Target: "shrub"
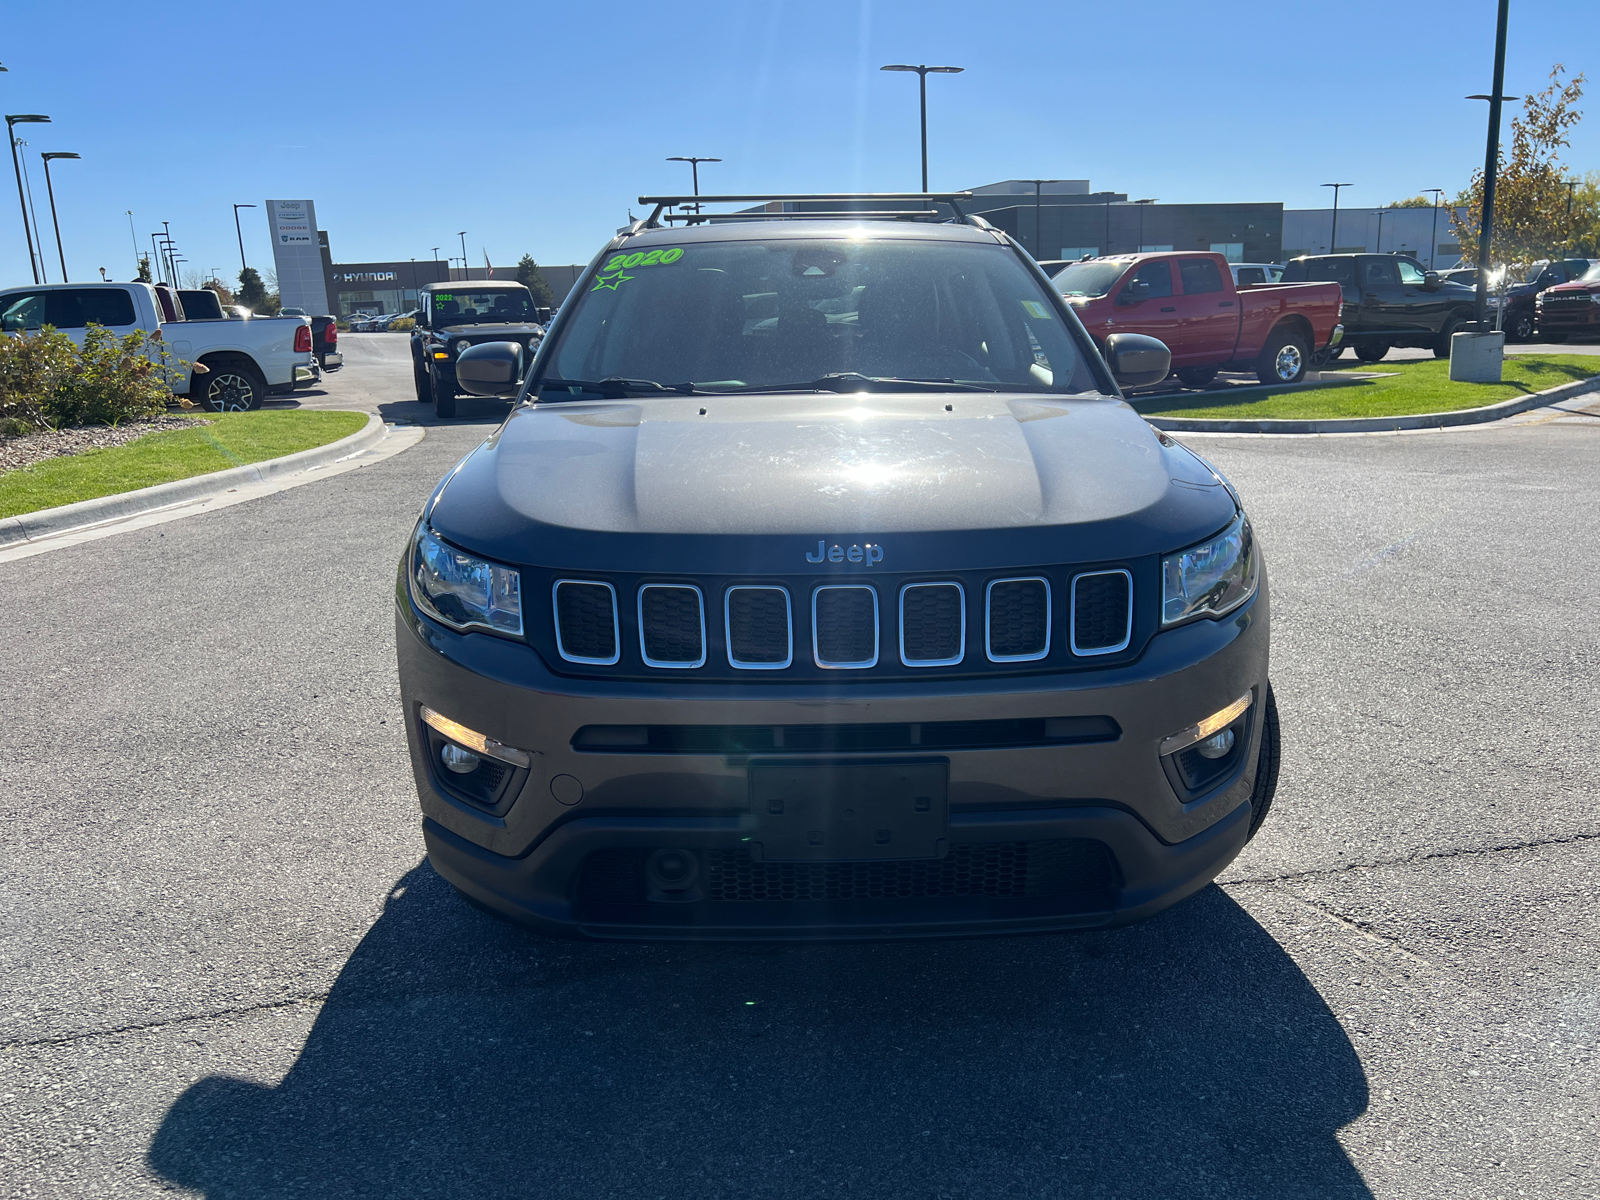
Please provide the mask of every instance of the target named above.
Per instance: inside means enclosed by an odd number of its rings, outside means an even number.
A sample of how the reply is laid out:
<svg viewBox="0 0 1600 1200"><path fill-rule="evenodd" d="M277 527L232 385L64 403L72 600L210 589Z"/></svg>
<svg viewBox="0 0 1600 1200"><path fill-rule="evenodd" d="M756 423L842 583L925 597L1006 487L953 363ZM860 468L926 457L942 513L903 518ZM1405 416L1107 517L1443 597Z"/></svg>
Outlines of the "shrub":
<svg viewBox="0 0 1600 1200"><path fill-rule="evenodd" d="M409 332L415 328L415 318L405 318L391 322L388 328L391 331L402 331Z"/></svg>
<svg viewBox="0 0 1600 1200"><path fill-rule="evenodd" d="M85 331L84 344L80 348L67 335L47 326L39 332L0 337L0 430L11 433L81 424L115 424L164 414L171 395L172 359L162 344L139 332L119 338L103 327L90 324Z"/></svg>

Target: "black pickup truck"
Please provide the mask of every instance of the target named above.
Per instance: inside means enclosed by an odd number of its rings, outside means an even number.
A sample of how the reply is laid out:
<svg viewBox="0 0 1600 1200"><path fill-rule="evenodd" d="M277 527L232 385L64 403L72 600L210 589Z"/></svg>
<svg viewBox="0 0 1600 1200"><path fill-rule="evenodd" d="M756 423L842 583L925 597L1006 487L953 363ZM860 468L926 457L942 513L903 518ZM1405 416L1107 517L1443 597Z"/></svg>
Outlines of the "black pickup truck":
<svg viewBox="0 0 1600 1200"><path fill-rule="evenodd" d="M1353 347L1358 358L1365 362L1378 362L1395 346L1429 348L1439 359L1449 357L1451 335L1474 318L1474 290L1446 280L1407 257L1383 254L1341 254L1295 258L1285 267L1282 283L1328 281L1340 283L1343 293L1341 320L1345 330L1344 345Z"/></svg>

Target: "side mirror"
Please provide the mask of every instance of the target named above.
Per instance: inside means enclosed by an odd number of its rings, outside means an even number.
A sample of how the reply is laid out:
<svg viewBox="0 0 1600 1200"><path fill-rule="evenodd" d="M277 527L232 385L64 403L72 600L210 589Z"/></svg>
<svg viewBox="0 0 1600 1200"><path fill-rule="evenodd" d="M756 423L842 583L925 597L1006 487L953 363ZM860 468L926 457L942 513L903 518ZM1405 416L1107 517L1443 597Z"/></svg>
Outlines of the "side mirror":
<svg viewBox="0 0 1600 1200"><path fill-rule="evenodd" d="M1116 303L1120 305L1128 305L1140 302L1149 297L1150 288L1148 283L1136 280L1128 284L1118 296Z"/></svg>
<svg viewBox="0 0 1600 1200"><path fill-rule="evenodd" d="M1435 271L1429 270L1424 273L1424 288L1429 291L1438 290L1442 282L1440 277Z"/></svg>
<svg viewBox="0 0 1600 1200"><path fill-rule="evenodd" d="M1166 344L1155 338L1137 334L1113 334L1106 339L1105 360L1113 376L1121 386L1138 387L1158 383L1167 377L1171 369L1171 353Z"/></svg>
<svg viewBox="0 0 1600 1200"><path fill-rule="evenodd" d="M523 350L516 342L501 341L478 344L470 347L459 356L456 363L456 380L463 390L475 395L504 399L514 398L520 388Z"/></svg>

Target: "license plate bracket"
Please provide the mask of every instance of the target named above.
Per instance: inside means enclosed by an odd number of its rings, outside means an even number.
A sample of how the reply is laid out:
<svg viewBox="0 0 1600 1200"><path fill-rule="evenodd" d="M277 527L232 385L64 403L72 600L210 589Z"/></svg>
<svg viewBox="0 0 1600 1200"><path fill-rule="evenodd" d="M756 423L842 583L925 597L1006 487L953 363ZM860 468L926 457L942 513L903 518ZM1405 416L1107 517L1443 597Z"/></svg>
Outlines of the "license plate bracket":
<svg viewBox="0 0 1600 1200"><path fill-rule="evenodd" d="M759 861L837 861L941 858L946 851L948 829L948 762L940 760L884 763L753 763L749 775L751 806L748 835L750 853Z"/></svg>

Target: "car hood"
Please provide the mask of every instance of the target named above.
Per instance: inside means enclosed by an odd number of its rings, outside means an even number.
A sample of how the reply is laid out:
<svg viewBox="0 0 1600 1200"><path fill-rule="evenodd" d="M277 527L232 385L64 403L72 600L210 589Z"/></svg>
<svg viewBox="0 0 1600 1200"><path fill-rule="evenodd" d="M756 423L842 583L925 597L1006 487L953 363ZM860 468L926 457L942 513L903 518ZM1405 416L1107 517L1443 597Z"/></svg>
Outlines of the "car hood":
<svg viewBox="0 0 1600 1200"><path fill-rule="evenodd" d="M543 565L615 567L621 558L657 569L707 569L708 560L726 563L730 542L746 570L790 569L818 544L897 543L900 570L925 556L942 563L1085 561L1167 551L1200 539L1226 524L1236 510L1231 495L1206 465L1116 399L941 393L692 397L540 404L518 408L493 437L464 461L439 494L428 518L441 535L468 550L505 561Z"/></svg>
<svg viewBox="0 0 1600 1200"><path fill-rule="evenodd" d="M1556 294L1567 295L1600 293L1600 281L1593 281L1576 280L1553 286L1541 294Z"/></svg>
<svg viewBox="0 0 1600 1200"><path fill-rule="evenodd" d="M493 340L518 336L525 337L538 331L539 326L534 323L525 322L511 323L474 323L436 327L434 332L447 337L470 336L483 340Z"/></svg>

